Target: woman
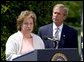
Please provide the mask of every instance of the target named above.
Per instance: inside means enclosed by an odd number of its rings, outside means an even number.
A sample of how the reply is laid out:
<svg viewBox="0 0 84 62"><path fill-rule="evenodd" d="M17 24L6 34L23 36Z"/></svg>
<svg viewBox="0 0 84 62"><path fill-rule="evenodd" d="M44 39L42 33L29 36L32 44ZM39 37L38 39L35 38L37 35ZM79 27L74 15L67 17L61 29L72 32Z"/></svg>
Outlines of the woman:
<svg viewBox="0 0 84 62"><path fill-rule="evenodd" d="M17 32L12 35L11 35L7 41L6 46L6 53L5 51L6 55L6 60L10 61L15 58L22 55L35 50L36 49L44 49L45 47L43 42L41 38L37 35L33 33L32 34L33 28L36 24L36 17L35 13L31 11L25 10L24 12L23 10L17 19L17 26L18 32Z"/></svg>

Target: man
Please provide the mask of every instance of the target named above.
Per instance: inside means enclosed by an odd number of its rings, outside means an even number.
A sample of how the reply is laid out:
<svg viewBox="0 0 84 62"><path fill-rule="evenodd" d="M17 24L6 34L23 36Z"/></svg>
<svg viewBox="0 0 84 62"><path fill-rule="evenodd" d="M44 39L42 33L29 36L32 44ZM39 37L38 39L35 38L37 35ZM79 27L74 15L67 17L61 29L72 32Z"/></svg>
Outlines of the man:
<svg viewBox="0 0 84 62"><path fill-rule="evenodd" d="M58 48L78 48L78 42L77 44L78 40L77 41L78 37L77 39L78 35L78 34L76 30L68 26L63 23L64 21L67 17L68 13L68 9L62 4L58 4L54 6L53 9L53 13L52 17L53 23L40 27L38 31L38 35L42 38L45 44L45 47L48 48L56 48L58 44ZM57 29L58 27L59 29L59 34L56 36L59 37L59 40L56 40L55 36L56 34L55 33Z"/></svg>

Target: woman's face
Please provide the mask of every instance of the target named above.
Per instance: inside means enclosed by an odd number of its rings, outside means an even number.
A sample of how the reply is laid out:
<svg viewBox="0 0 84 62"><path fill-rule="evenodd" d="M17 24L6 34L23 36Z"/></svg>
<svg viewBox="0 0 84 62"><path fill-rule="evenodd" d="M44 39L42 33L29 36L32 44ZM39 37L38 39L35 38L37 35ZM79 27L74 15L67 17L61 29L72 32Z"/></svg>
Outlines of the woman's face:
<svg viewBox="0 0 84 62"><path fill-rule="evenodd" d="M34 23L32 18L30 18L26 17L23 22L22 26L21 27L21 31L25 33L31 33L33 30Z"/></svg>

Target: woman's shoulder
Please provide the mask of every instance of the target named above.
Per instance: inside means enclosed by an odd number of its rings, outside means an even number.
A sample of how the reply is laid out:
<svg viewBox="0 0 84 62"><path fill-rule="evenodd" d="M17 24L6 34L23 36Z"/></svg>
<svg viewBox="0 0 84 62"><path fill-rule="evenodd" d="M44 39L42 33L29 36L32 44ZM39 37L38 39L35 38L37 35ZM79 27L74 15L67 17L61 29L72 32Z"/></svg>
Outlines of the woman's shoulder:
<svg viewBox="0 0 84 62"><path fill-rule="evenodd" d="M32 37L36 38L40 38L41 37L36 34L32 33L31 32Z"/></svg>
<svg viewBox="0 0 84 62"><path fill-rule="evenodd" d="M10 35L8 39L12 40L10 39L16 39L20 37L22 37L22 35L20 31L19 31L17 32L16 32L11 35Z"/></svg>
<svg viewBox="0 0 84 62"><path fill-rule="evenodd" d="M32 33L32 35L33 39L39 41L43 41L39 35Z"/></svg>

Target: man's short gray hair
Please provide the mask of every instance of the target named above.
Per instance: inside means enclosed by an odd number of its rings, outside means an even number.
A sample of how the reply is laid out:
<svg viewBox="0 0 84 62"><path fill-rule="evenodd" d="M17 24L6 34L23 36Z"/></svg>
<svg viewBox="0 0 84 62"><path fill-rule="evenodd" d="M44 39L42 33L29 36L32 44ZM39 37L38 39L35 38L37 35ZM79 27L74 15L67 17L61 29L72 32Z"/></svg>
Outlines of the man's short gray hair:
<svg viewBox="0 0 84 62"><path fill-rule="evenodd" d="M67 16L68 14L68 8L66 7L62 4L57 4L52 8L54 9L56 7L63 8L64 10L64 15Z"/></svg>

